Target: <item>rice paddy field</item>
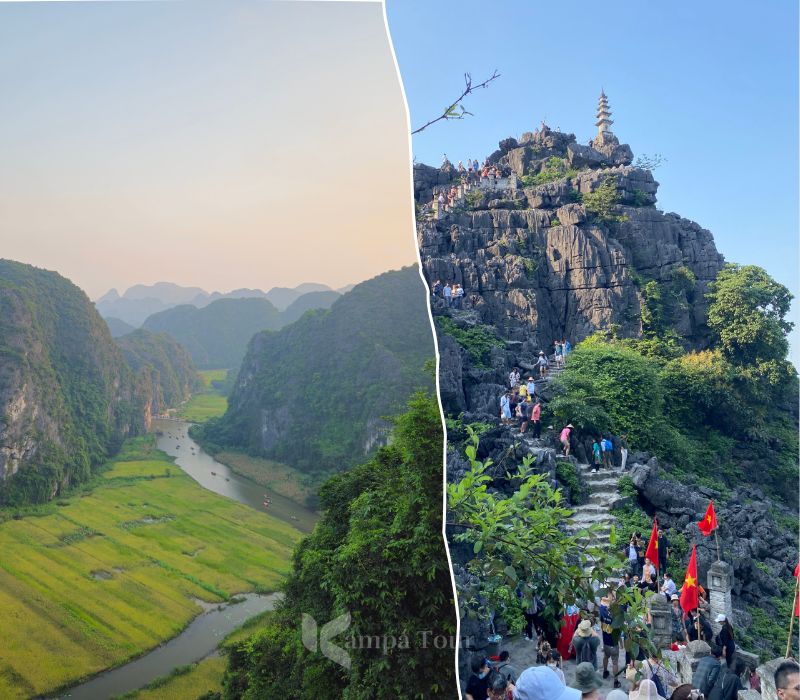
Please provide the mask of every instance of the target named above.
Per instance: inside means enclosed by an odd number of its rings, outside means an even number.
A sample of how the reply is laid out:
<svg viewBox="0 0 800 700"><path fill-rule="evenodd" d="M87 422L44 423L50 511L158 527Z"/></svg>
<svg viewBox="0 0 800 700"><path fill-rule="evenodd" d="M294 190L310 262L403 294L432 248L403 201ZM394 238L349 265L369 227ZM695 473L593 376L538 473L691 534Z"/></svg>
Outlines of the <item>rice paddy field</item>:
<svg viewBox="0 0 800 700"><path fill-rule="evenodd" d="M228 373L228 369L216 369L214 370L205 370L199 372L204 385L204 389L192 395L187 403L178 410L177 417L190 422L201 423L211 418L223 415L227 408L227 398L213 386L212 381L224 381Z"/></svg>
<svg viewBox="0 0 800 700"><path fill-rule="evenodd" d="M212 656L197 663L178 669L171 675L152 683L142 690L120 696L117 700L194 700L207 693L222 691L222 680L228 660L221 656Z"/></svg>
<svg viewBox="0 0 800 700"><path fill-rule="evenodd" d="M8 517L0 523L0 699L26 698L51 692L137 656L179 633L201 610L195 599L217 603L238 592L275 590L288 571L291 553L301 534L289 525L203 489L153 446L152 436L129 441L120 457L84 492L45 507Z"/></svg>

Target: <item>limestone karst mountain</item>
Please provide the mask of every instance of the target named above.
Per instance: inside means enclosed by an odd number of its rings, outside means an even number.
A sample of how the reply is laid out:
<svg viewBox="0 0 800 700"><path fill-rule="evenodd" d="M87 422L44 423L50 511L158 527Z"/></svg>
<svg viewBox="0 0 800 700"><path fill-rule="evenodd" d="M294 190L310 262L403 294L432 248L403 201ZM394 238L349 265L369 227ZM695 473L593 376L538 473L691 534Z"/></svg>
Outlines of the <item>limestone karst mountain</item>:
<svg viewBox="0 0 800 700"><path fill-rule="evenodd" d="M431 386L423 364L435 355L425 304L425 295L416 266L396 271L388 272L360 284L336 300L330 309L313 311L278 331L262 331L252 339L231 394L226 415L203 425L202 439L208 444L243 450L253 455L284 462L303 471L317 474L341 470L357 463L385 442L389 425L382 419L398 411L414 389Z"/></svg>
<svg viewBox="0 0 800 700"><path fill-rule="evenodd" d="M0 502L47 501L63 488L87 479L95 468L129 436L142 431L146 423L145 401L134 373L128 365L105 324L86 295L76 286L56 273L3 259L0 263Z"/></svg>
<svg viewBox="0 0 800 700"><path fill-rule="evenodd" d="M153 314L181 305L190 305L201 308L217 300L226 298L235 299L257 298L269 300L278 310L283 311L302 296L312 292L332 292L329 286L316 283L303 283L293 288L275 287L266 292L259 289L240 288L224 293L216 291L210 293L198 287L185 287L169 282L161 282L151 285L135 285L120 295L116 289L112 289L94 302L103 318L118 319L136 328L142 325L147 318Z"/></svg>
<svg viewBox="0 0 800 700"><path fill-rule="evenodd" d="M596 136L588 145L578 144L574 135L542 128L502 141L488 158L485 176L461 174L448 161L441 167L414 165L418 241L424 273L431 287L437 280L464 285L463 309L450 309L439 295L433 306L440 356L439 386L444 409L454 425L475 424L483 429L479 457L492 460L492 485L502 493L514 490L505 475L509 462L531 455L535 468L561 487L579 511L576 523L646 527L655 514L681 544L698 543L699 570L703 581L717 553L712 541L703 541L695 525L712 497L726 523L719 539L734 571L733 606L741 625L759 632L742 638L755 652L774 653L760 638L775 636L767 623L781 612L796 558L797 489L783 495L778 485L788 479L796 483L797 438L796 373L788 370L783 381L766 390L767 380L753 381L750 398L742 400L736 372L721 359L708 318L708 292L725 264L711 233L698 224L656 207L658 187L651 170L634 164L633 151L612 133L607 99L601 97ZM586 477L591 433L577 434L575 460L558 458L556 433L547 430L540 441L498 424L499 400L513 366L531 374L540 350L552 357L554 341L565 338L575 345L599 332L609 338L641 342L642 362L649 363L646 344L667 352L647 365L655 386L674 402L665 412L649 416L651 433L672 430L676 452L633 444L626 478ZM700 368L719 382L720 391L747 403L751 420L739 428L706 421L706 416L687 398L685 368ZM589 405L600 402L603 384L572 375L572 385ZM555 419L549 403L568 389L548 381L536 388L544 402L545 427ZM466 467L463 457L451 448L448 461L448 480L459 481ZM473 553L456 544L452 549L457 582ZM486 631L462 620L462 633L482 635ZM609 372L602 380L624 384L626 377Z"/></svg>

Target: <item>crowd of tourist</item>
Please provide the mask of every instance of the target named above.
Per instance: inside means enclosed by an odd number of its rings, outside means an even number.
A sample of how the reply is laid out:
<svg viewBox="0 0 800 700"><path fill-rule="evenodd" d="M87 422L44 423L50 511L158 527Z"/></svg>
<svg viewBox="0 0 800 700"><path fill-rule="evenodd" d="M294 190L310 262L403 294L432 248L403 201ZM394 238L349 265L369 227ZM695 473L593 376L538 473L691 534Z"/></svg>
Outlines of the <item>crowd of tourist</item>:
<svg viewBox="0 0 800 700"><path fill-rule="evenodd" d="M731 667L722 662L722 648L713 644L710 656L703 657L698 664L690 683L682 683L662 662L657 656L642 654L643 658L627 664L624 673L627 690L617 687L605 694L601 692L605 673L601 676L591 661L579 661L575 668L574 681L567 685L560 655L555 649L541 665L528 668L520 673L514 668L507 650L496 657L488 658L480 654L474 654L471 664L472 674L467 683L466 700L594 700L737 700L739 691L746 689L741 679L747 675L743 662L739 660ZM774 680L778 700L800 700L800 665L788 658L775 671ZM597 648L600 642L595 636L584 636L584 649ZM752 688L757 685L757 676L748 686Z"/></svg>

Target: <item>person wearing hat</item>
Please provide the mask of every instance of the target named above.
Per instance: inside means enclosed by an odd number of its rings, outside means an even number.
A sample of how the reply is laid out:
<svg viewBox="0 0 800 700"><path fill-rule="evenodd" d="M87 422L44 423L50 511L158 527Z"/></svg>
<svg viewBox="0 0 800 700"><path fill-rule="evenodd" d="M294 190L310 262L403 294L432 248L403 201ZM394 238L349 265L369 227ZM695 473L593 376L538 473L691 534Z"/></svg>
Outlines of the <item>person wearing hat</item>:
<svg viewBox="0 0 800 700"><path fill-rule="evenodd" d="M672 624L672 635L674 640L684 642L688 642L688 635L685 624L683 611L680 605L680 600L677 593L673 593L670 598L671 602Z"/></svg>
<svg viewBox="0 0 800 700"><path fill-rule="evenodd" d="M546 376L546 372L548 365L548 361L543 351L540 351L538 359L536 364L539 368L540 378L544 380Z"/></svg>
<svg viewBox="0 0 800 700"><path fill-rule="evenodd" d="M513 700L581 700L581 693L578 689L568 688L552 670L545 666L529 667L520 674L513 692Z"/></svg>
<svg viewBox="0 0 800 700"><path fill-rule="evenodd" d="M530 375L527 379L526 387L528 391L528 396L533 397L536 391L534 378Z"/></svg>
<svg viewBox="0 0 800 700"><path fill-rule="evenodd" d="M596 670L597 664L597 653L600 643L600 639L595 633L589 620L583 620L578 626L572 640L571 645L575 651L576 662L579 664L585 661L591 663L592 667Z"/></svg>
<svg viewBox="0 0 800 700"><path fill-rule="evenodd" d="M714 640L724 651L724 657L729 667L732 665L736 648L734 632L731 624L725 614L719 614L714 620L721 625L720 631L716 636Z"/></svg>
<svg viewBox="0 0 800 700"><path fill-rule="evenodd" d="M582 662L576 667L575 680L575 688L580 691L582 700L600 700L600 696L598 690L602 685L602 681L592 664L588 662Z"/></svg>
<svg viewBox="0 0 800 700"><path fill-rule="evenodd" d="M629 700L628 694L623 691L619 689L614 689L606 696L606 700Z"/></svg>
<svg viewBox="0 0 800 700"><path fill-rule="evenodd" d="M571 432L574 427L570 422L561 432L560 435L560 442L563 448L565 457L570 455L570 440Z"/></svg>

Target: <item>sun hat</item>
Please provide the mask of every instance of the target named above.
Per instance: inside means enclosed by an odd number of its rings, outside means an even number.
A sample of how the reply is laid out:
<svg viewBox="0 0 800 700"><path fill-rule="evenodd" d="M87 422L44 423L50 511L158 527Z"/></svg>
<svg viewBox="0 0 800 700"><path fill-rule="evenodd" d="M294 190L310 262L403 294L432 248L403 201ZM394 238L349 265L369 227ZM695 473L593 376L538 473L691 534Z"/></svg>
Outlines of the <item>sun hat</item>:
<svg viewBox="0 0 800 700"><path fill-rule="evenodd" d="M714 621L718 623L725 622L727 619L726 615L721 613L722 614L718 614Z"/></svg>
<svg viewBox="0 0 800 700"><path fill-rule="evenodd" d="M662 696L657 693L657 687L653 681L649 679L646 679L642 681L638 690L632 690L629 695L629 700L667 700Z"/></svg>
<svg viewBox="0 0 800 700"><path fill-rule="evenodd" d="M514 700L581 700L581 691L566 687L560 678L553 670L546 666L529 667L521 673L517 680L513 694Z"/></svg>
<svg viewBox="0 0 800 700"><path fill-rule="evenodd" d="M670 600L673 601L679 600L679 596L676 594L672 594Z"/></svg>
<svg viewBox="0 0 800 700"><path fill-rule="evenodd" d="M574 428L574 427L571 423L566 426L568 428Z"/></svg>
<svg viewBox="0 0 800 700"><path fill-rule="evenodd" d="M583 693L588 693L594 690L599 689L602 685L602 680L595 670L593 666L590 662L582 662L577 665L575 675L575 687Z"/></svg>
<svg viewBox="0 0 800 700"><path fill-rule="evenodd" d="M577 632L578 636L584 637L588 637L592 635L591 624L589 620L583 620L578 626Z"/></svg>

